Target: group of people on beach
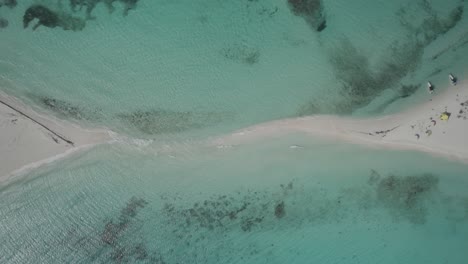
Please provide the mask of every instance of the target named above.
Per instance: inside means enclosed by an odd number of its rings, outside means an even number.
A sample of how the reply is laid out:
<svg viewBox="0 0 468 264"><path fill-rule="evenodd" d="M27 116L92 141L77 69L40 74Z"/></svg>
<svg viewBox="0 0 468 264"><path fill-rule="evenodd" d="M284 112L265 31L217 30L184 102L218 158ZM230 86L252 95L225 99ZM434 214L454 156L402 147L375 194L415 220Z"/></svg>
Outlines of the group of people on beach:
<svg viewBox="0 0 468 264"><path fill-rule="evenodd" d="M450 73L449 76L449 80L450 82L454 87L457 83L457 79L454 75ZM451 114L446 111L442 113L440 117L441 120L448 120ZM429 80L427 84L428 88L428 91L431 95L434 91L434 87L433 85ZM432 134L432 130L431 130L428 128L426 128L426 135L429 136ZM434 126L436 125L436 122L431 116L430 121L431 119L431 125ZM420 138L420 134L416 133L415 135L418 140ZM414 126L411 127L414 128Z"/></svg>
<svg viewBox="0 0 468 264"><path fill-rule="evenodd" d="M450 73L449 75L449 79L452 85L455 86L457 83L457 79L454 75ZM434 86L433 85L429 80L427 84L428 88L428 92L431 94L432 94L434 90Z"/></svg>

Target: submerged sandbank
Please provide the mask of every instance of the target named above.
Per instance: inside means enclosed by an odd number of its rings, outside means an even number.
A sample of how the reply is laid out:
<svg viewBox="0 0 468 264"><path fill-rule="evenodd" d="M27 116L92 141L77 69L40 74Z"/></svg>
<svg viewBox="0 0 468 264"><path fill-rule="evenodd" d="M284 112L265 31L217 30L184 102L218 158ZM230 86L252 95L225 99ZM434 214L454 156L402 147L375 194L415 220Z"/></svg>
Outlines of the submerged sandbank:
<svg viewBox="0 0 468 264"><path fill-rule="evenodd" d="M468 162L468 100L468 82L459 82L456 86L452 86L439 93L436 91L428 97L428 101L398 114L374 118L361 119L350 117L342 117L326 115L320 115L273 121L257 125L240 130L230 135L217 138L212 143L219 147L228 147L247 144L253 140L280 136L296 132L300 132L312 136L353 143L395 149L414 150L426 152L446 157L464 162ZM448 116L441 118L444 113Z"/></svg>
<svg viewBox="0 0 468 264"><path fill-rule="evenodd" d="M25 171L66 156L71 153L84 148L111 141L110 133L103 129L85 129L63 120L56 119L42 115L11 97L0 92L0 151L1 155L0 164L0 182L8 179L12 176Z"/></svg>

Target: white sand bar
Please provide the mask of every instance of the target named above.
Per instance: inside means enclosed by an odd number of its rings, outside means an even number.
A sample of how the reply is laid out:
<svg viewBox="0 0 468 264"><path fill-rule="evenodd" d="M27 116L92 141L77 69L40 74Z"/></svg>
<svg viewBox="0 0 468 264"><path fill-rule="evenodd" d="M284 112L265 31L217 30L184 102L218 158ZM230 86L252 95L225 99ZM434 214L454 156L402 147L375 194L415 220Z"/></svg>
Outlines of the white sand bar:
<svg viewBox="0 0 468 264"><path fill-rule="evenodd" d="M417 150L431 153L462 161L468 163L468 83L460 83L456 86L452 86L439 94L435 93L428 97L428 101L413 108L398 114L378 118L362 119L322 115L274 121L261 124L243 129L229 135L216 138L212 143L218 147L229 147L246 144L255 140L275 137L292 133L299 132L312 136L325 138L370 146L398 149ZM109 131L104 129L85 129L69 122L39 114L13 98L0 93L0 182L5 180L14 175L66 156L78 150L99 144L113 141ZM440 115L445 112L450 113L450 118L444 121L440 119ZM292 145L291 148L301 148L300 145Z"/></svg>
<svg viewBox="0 0 468 264"><path fill-rule="evenodd" d="M39 114L13 98L0 93L0 183L11 176L63 157L80 149L102 143L109 142L111 138L106 130L91 129L87 130L65 121L59 120Z"/></svg>
<svg viewBox="0 0 468 264"><path fill-rule="evenodd" d="M341 140L353 143L396 149L415 150L432 153L468 163L468 83L459 82L456 86L452 86L439 94L435 91L432 95L428 95L428 101L398 114L378 118L362 119L321 115L274 121L261 124L238 131L228 136L215 139L214 144L219 147L246 144L252 140L278 136L294 132L301 132L313 136L326 137L333 140ZM440 119L441 114L445 112L451 113L449 119L445 121Z"/></svg>

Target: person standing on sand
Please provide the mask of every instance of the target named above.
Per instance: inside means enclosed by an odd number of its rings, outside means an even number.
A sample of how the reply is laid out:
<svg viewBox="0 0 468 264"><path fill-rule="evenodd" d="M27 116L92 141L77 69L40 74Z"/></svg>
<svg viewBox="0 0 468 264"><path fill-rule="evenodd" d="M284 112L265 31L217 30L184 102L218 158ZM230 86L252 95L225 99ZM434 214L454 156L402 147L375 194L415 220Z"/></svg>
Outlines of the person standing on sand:
<svg viewBox="0 0 468 264"><path fill-rule="evenodd" d="M457 78L453 75L450 73L449 76L450 81L453 86L455 86L457 83Z"/></svg>
<svg viewBox="0 0 468 264"><path fill-rule="evenodd" d="M428 89L428 91L431 95L433 93L434 89L434 87L431 82L429 82L427 83Z"/></svg>

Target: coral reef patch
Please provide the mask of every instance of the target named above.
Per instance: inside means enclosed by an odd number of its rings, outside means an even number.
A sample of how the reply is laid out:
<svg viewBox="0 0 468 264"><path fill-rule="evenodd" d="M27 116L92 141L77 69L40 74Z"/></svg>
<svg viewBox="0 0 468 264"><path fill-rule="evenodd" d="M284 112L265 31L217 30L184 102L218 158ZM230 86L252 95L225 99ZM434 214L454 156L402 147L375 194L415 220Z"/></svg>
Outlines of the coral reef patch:
<svg viewBox="0 0 468 264"><path fill-rule="evenodd" d="M326 17L325 18L324 8L322 0L288 0L288 5L292 13L297 16L303 17L306 22L314 29L318 32L322 31L326 28L327 24Z"/></svg>
<svg viewBox="0 0 468 264"><path fill-rule="evenodd" d="M42 5L31 5L25 12L23 16L23 27L27 28L32 21L37 19L39 21L31 29L35 30L40 26L51 28L61 27L64 30L80 31L83 30L86 24L84 20L77 17L74 17L65 13L59 12L54 11L47 7Z"/></svg>
<svg viewBox="0 0 468 264"><path fill-rule="evenodd" d="M125 16L128 15L129 11L135 9L137 4L138 0L70 0L70 5L72 12L76 12L80 10L84 7L86 8L86 15L88 19L92 19L96 18L92 16L92 13L96 6L101 3L105 4L108 9L111 13L115 10L114 3L117 2L121 3L124 7L123 15Z"/></svg>
<svg viewBox="0 0 468 264"><path fill-rule="evenodd" d="M0 29L8 27L9 23L7 19L3 18L0 17Z"/></svg>
<svg viewBox="0 0 468 264"><path fill-rule="evenodd" d="M126 113L118 114L117 117L124 122L131 125L141 132L148 135L183 132L188 130L196 129L217 124L222 121L223 115L215 112L193 112L189 111L185 112L181 111L176 111L161 109L145 111L137 111L130 113Z"/></svg>
<svg viewBox="0 0 468 264"><path fill-rule="evenodd" d="M321 105L319 100L312 100L300 106L296 112L298 116L322 113L349 114L358 109L367 106L371 101L385 90L392 89L396 91L396 97L389 102L406 97L414 93L419 86L408 86L401 83L404 77L418 69L422 61L425 48L439 37L445 34L457 25L460 21L464 12L464 5L458 5L445 17L438 14L428 0L420 0L401 7L397 13L401 25L405 30L405 35L401 41L395 41L389 45L387 55L371 63L370 58L364 51L354 45L348 38L344 37L335 43L330 43L329 60L336 78L340 82L339 95L344 99L332 104ZM421 21L415 21L411 17L412 11L426 14ZM319 6L316 2L312 7L316 8Z"/></svg>
<svg viewBox="0 0 468 264"><path fill-rule="evenodd" d="M431 174L423 174L421 175L413 175L404 177L391 175L380 179L376 185L376 192L378 200L395 218L402 217L414 224L424 224L428 213L424 203L436 189L439 181L437 177Z"/></svg>
<svg viewBox="0 0 468 264"><path fill-rule="evenodd" d="M248 65L253 65L259 62L260 55L260 51L256 48L250 47L248 45L242 44L235 44L222 49L221 52L224 58L241 63Z"/></svg>
<svg viewBox="0 0 468 264"><path fill-rule="evenodd" d="M0 0L0 7L5 6L11 9L17 6L17 0Z"/></svg>
<svg viewBox="0 0 468 264"><path fill-rule="evenodd" d="M66 101L58 99L47 97L40 96L36 98L38 98L38 102L47 109L55 112L59 115L64 117L71 118L77 120L86 120L95 121L101 119L102 115L102 111L98 108L94 109L87 107L82 107Z"/></svg>

